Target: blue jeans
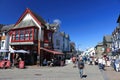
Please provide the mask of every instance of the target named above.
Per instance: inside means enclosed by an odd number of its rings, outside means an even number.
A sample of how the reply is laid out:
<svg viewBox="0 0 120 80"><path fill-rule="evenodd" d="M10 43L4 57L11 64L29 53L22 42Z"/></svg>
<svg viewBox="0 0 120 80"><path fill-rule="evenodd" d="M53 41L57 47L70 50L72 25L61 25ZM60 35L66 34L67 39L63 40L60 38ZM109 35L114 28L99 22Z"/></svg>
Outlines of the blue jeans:
<svg viewBox="0 0 120 80"><path fill-rule="evenodd" d="M80 76L82 79L83 73L83 69L79 69Z"/></svg>
<svg viewBox="0 0 120 80"><path fill-rule="evenodd" d="M102 64L100 63L98 65L100 70L101 68L102 70Z"/></svg>

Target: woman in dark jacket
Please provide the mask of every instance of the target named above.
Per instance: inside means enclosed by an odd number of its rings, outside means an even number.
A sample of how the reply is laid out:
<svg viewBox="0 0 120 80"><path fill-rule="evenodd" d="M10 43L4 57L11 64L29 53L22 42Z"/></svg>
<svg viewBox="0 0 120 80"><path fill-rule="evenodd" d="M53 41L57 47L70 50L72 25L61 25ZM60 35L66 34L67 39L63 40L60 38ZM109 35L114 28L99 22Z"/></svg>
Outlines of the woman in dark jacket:
<svg viewBox="0 0 120 80"><path fill-rule="evenodd" d="M78 62L78 67L81 79L83 76L84 63L81 57Z"/></svg>

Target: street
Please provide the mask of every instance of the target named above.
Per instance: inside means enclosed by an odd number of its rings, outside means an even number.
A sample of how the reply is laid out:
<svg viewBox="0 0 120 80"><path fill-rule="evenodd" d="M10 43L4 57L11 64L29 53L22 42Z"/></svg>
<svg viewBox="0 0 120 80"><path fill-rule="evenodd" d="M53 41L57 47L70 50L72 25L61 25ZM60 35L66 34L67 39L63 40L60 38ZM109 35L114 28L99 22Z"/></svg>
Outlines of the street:
<svg viewBox="0 0 120 80"><path fill-rule="evenodd" d="M10 69L1 69L0 72L1 72L0 75L0 80L80 80L78 68L73 68L73 64L71 63L63 67L36 67L38 66L33 67L29 67L26 69L16 69L18 68ZM92 65L88 65L86 64L85 66L84 75L88 75L87 76L86 78L83 78L83 80L104 80L103 77L103 76L98 68L98 66Z"/></svg>

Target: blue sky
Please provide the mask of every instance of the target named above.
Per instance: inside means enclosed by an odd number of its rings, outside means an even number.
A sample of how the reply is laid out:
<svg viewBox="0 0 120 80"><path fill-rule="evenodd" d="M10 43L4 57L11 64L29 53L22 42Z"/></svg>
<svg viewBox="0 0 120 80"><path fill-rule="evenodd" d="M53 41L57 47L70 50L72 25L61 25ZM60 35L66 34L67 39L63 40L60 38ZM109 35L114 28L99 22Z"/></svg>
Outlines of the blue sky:
<svg viewBox="0 0 120 80"><path fill-rule="evenodd" d="M112 32L118 24L116 22L120 13L120 0L0 0L0 23L3 24L12 24L16 23L19 18L22 14L26 8L30 8L30 9L38 14L43 17L46 21L48 20L51 22L56 19L58 19L61 21L61 25L60 30L65 32L65 33L70 35L71 42L72 41L76 43L76 47L83 50L89 47L95 46L97 43L102 41L104 35L111 35Z"/></svg>

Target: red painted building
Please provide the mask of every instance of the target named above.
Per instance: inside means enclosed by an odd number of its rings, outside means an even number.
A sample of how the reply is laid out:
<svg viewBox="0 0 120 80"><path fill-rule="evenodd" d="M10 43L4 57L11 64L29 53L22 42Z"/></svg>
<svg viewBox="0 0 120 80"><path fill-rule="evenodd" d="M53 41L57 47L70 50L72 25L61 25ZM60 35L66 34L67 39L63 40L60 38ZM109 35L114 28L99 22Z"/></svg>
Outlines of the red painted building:
<svg viewBox="0 0 120 80"><path fill-rule="evenodd" d="M25 59L27 63L28 61L28 64L36 64L38 60L38 64L40 61L40 65L45 57L48 61L49 60L53 57L54 54L59 54L58 52L52 51L53 47L52 38L53 32L54 31L50 29L48 25L46 25L46 22L41 18L43 17L41 17L29 9L27 8L24 12L20 17L14 26L10 31L9 33L10 37L10 45L13 49L18 50L22 49L25 50L29 51L31 53L29 54L25 54Z"/></svg>

